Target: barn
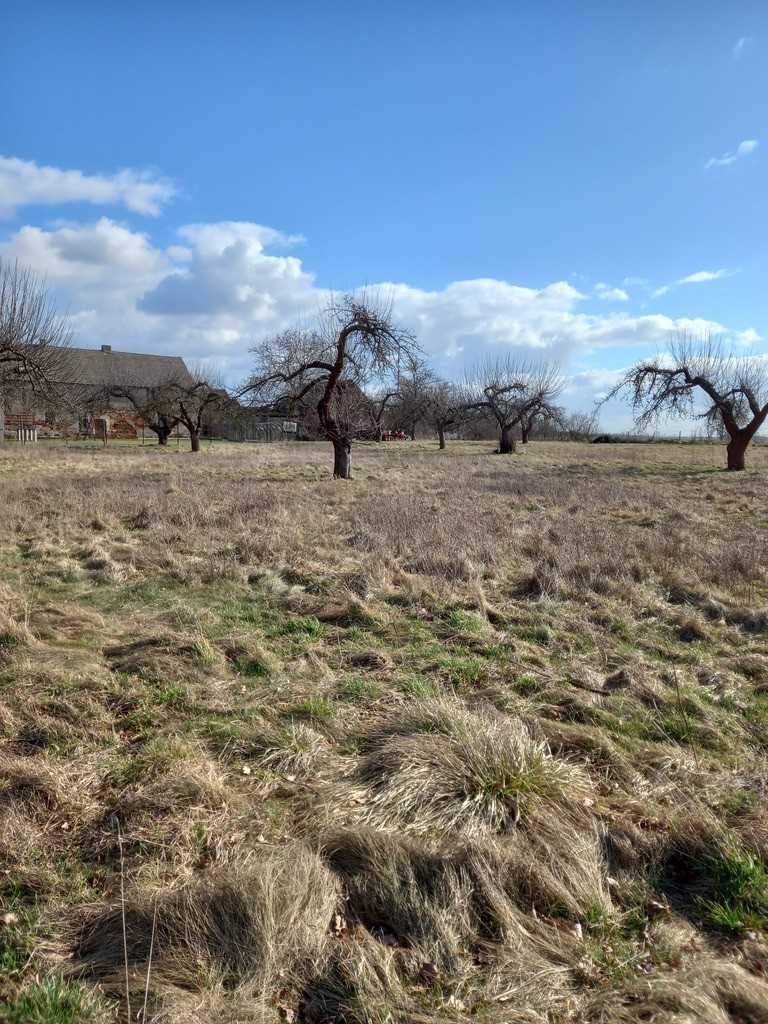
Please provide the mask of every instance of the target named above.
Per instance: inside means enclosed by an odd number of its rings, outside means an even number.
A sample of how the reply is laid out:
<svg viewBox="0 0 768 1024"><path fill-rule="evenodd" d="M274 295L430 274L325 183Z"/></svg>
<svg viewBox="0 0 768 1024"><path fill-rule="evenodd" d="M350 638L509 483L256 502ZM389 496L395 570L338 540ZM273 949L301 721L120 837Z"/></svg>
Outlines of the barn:
<svg viewBox="0 0 768 1024"><path fill-rule="evenodd" d="M19 428L33 428L39 436L75 436L92 435L113 438L135 438L146 426L137 408L145 405L152 392L172 384L191 386L194 380L182 357L119 351L106 344L97 349L69 347L57 361L59 379L53 381L54 391L65 396L66 401L45 404L28 389L18 388L1 403L0 416L4 437L16 437ZM122 392L122 396L109 395L110 391Z"/></svg>

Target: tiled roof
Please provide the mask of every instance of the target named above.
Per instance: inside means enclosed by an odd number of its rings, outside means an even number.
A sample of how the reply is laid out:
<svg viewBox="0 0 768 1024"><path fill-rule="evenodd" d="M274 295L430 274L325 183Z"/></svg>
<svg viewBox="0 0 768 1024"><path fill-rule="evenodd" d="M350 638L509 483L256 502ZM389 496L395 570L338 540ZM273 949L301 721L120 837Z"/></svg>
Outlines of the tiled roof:
<svg viewBox="0 0 768 1024"><path fill-rule="evenodd" d="M98 349L68 348L61 356L61 362L57 369L57 376L61 378L59 383L76 384L100 387L111 385L141 387L155 387L173 382L187 384L192 383L193 379L181 357Z"/></svg>

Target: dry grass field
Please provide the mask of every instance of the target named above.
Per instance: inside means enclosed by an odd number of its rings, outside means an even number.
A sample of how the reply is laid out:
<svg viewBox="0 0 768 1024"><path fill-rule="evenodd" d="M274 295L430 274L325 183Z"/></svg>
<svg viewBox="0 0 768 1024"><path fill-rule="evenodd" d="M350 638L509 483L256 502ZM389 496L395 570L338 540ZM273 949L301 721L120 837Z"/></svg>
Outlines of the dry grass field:
<svg viewBox="0 0 768 1024"><path fill-rule="evenodd" d="M491 444L358 446L352 483L329 480L330 446L217 446L197 456L154 448L0 448L0 1019L8 1024L140 1021L174 1024L471 1024L766 1024L768 1008L768 449L755 450L746 474L725 474L720 447L686 445L588 445L533 442L519 456L494 457Z"/></svg>

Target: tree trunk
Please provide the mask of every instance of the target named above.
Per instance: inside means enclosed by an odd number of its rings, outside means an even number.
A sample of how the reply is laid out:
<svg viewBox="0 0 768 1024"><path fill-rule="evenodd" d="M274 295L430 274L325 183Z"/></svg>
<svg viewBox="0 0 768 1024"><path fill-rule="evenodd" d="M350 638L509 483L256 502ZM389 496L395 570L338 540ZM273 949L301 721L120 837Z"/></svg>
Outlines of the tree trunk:
<svg viewBox="0 0 768 1024"><path fill-rule="evenodd" d="M730 471L745 470L745 454L751 438L751 435L744 430L732 436L727 446L727 469Z"/></svg>
<svg viewBox="0 0 768 1024"><path fill-rule="evenodd" d="M529 434L529 429L521 424L521 440L523 445L528 444Z"/></svg>
<svg viewBox="0 0 768 1024"><path fill-rule="evenodd" d="M351 479L351 443L348 441L341 441L333 440L334 456L334 466L333 475L334 479L342 479L346 480Z"/></svg>
<svg viewBox="0 0 768 1024"><path fill-rule="evenodd" d="M190 432L191 452L200 452L200 436L198 432Z"/></svg>
<svg viewBox="0 0 768 1024"><path fill-rule="evenodd" d="M511 426L505 426L501 428L500 442L498 452L501 454L505 454L514 453L516 449Z"/></svg>
<svg viewBox="0 0 768 1024"><path fill-rule="evenodd" d="M161 428L156 430L157 435L158 439L158 444L161 446L167 446L170 433L170 431L166 431Z"/></svg>
<svg viewBox="0 0 768 1024"><path fill-rule="evenodd" d="M444 428L442 425L438 425L437 429L438 433L439 443L439 447L442 451L446 448L446 444Z"/></svg>

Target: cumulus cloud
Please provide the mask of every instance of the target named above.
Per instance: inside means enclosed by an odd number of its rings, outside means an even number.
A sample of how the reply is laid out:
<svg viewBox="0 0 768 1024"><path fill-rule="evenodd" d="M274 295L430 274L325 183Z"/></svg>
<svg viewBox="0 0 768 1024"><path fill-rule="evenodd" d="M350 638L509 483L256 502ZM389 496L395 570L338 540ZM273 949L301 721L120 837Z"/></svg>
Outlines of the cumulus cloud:
<svg viewBox="0 0 768 1024"><path fill-rule="evenodd" d="M36 204L48 205L70 203L123 206L137 213L154 216L159 214L162 206L177 193L173 183L146 170L123 169L111 175L86 174L76 169L66 170L16 158L0 156L0 216L11 216L21 207Z"/></svg>
<svg viewBox="0 0 768 1024"><path fill-rule="evenodd" d="M714 271L703 270L695 272L678 279L670 284L664 285L655 289L652 294L653 297L660 297L666 294L673 288L682 285L698 283L703 283L732 276L736 272L726 268L722 268Z"/></svg>
<svg viewBox="0 0 768 1024"><path fill-rule="evenodd" d="M735 339L738 343L746 346L755 344L763 340L761 336L754 328L750 327L735 334Z"/></svg>
<svg viewBox="0 0 768 1024"><path fill-rule="evenodd" d="M287 236L270 228L247 222L223 222L210 224L195 224L182 227L177 234L186 244L183 254L184 266L175 268L141 299L137 307L144 312L177 316L194 315L212 316L221 315L242 316L254 322L269 321L285 301L298 303L297 310L306 307L305 299L313 297L314 276L303 270L301 261L294 257L276 256L265 253L267 246L287 247L302 241L299 236Z"/></svg>
<svg viewBox="0 0 768 1024"><path fill-rule="evenodd" d="M709 169L713 167L726 166L730 165L743 158L753 153L758 148L758 140L748 139L739 143L735 150L725 153L718 157L710 157L705 164L705 169Z"/></svg>
<svg viewBox="0 0 768 1024"><path fill-rule="evenodd" d="M598 282L595 287L596 296L603 301L616 302L624 302L629 301L629 295L625 289L612 286L604 282Z"/></svg>
<svg viewBox="0 0 768 1024"><path fill-rule="evenodd" d="M297 255L286 250L301 240L249 221L184 225L168 247L157 247L147 235L104 216L91 224L59 224L46 228L25 226L0 245L0 255L17 258L44 274L69 310L78 344L97 345L106 341L121 349L180 354L191 361L215 361L228 381L235 383L246 374L250 361L249 348L263 336L300 321L311 322L330 297ZM560 280L536 289L489 277L451 282L441 289L427 290L397 281L369 285L392 299L397 317L416 332L425 352L443 375L460 377L466 366L499 349L525 355L542 354L567 362L610 347L663 346L676 331L722 333L726 328L711 321L613 311L597 315L582 311L588 297L568 282Z"/></svg>

